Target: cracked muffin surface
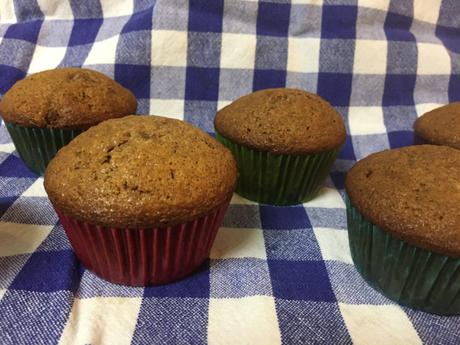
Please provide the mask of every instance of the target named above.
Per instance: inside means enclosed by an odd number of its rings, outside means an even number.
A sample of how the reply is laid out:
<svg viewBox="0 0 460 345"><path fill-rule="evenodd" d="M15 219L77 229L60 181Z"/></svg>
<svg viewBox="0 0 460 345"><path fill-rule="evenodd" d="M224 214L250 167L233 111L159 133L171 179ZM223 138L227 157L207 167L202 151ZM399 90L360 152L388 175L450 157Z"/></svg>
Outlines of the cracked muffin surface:
<svg viewBox="0 0 460 345"><path fill-rule="evenodd" d="M123 118L109 120L90 128L57 153L56 157L50 162L45 174L45 188L51 201L56 208L78 220L100 225L131 228L172 225L185 222L206 213L227 201L232 195L235 187L237 174L235 161L229 150L206 133L190 124L177 120L152 115L148 116L131 115Z"/></svg>
<svg viewBox="0 0 460 345"><path fill-rule="evenodd" d="M33 126L43 128L77 128L88 127L110 118L116 118L135 113L137 105L136 97L130 91L102 73L92 70L81 68L62 68L35 73L15 83L5 94L0 103L0 115L8 122L28 127Z"/></svg>

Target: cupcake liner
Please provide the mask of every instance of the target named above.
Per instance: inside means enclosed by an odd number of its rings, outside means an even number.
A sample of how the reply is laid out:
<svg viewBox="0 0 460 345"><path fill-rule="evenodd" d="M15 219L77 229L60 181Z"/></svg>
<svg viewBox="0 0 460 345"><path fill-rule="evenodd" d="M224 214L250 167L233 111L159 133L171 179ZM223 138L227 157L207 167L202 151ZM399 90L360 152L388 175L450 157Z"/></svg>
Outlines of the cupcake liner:
<svg viewBox="0 0 460 345"><path fill-rule="evenodd" d="M67 216L57 208L56 211L78 259L90 270L102 278L113 283L134 286L159 285L168 283L184 277L192 273L208 258L212 245L229 203L229 200L206 215L191 221L173 226L146 228L118 228L106 227L82 222Z"/></svg>
<svg viewBox="0 0 460 345"><path fill-rule="evenodd" d="M41 175L43 174L49 162L55 155L59 149L66 145L79 134L85 130L81 129L55 129L32 127L26 127L11 123L5 123L16 149L24 163L34 172Z"/></svg>
<svg viewBox="0 0 460 345"><path fill-rule="evenodd" d="M387 233L365 219L347 198L346 203L349 240L352 259L358 271L371 286L393 300L409 307L432 313L443 315L455 315L460 314L460 259L456 259L429 251L409 244Z"/></svg>
<svg viewBox="0 0 460 345"><path fill-rule="evenodd" d="M273 154L268 152L251 149L235 143L216 132L216 138L232 151L237 163L239 176L236 192L246 198L261 203L279 205L291 205L305 202L313 198L318 192L341 148L313 154L302 155L288 154Z"/></svg>

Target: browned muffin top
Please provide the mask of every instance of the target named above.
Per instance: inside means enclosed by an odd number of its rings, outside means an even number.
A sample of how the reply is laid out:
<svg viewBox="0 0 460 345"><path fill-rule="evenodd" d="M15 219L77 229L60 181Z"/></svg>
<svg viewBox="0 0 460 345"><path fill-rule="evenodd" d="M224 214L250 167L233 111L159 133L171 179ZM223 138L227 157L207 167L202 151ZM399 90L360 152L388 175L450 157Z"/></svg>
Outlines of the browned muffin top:
<svg viewBox="0 0 460 345"><path fill-rule="evenodd" d="M421 138L428 142L433 144L449 146L460 149L460 102L456 102L435 109L426 113L416 120L414 124L415 133Z"/></svg>
<svg viewBox="0 0 460 345"><path fill-rule="evenodd" d="M40 72L29 76L17 82L13 86L4 96L0 103L0 114L6 122L15 123L24 126L34 126L44 128L65 128L88 127L107 119L120 117L135 113L137 105L135 97L131 92L113 80L101 73L92 70L80 68L63 68Z"/></svg>
<svg viewBox="0 0 460 345"><path fill-rule="evenodd" d="M258 91L242 97L217 112L214 123L216 131L225 137L237 143L254 149L276 153L297 154L315 153L340 147L345 142L346 134L342 118L327 101L316 95L297 89L278 88Z"/></svg>
<svg viewBox="0 0 460 345"><path fill-rule="evenodd" d="M77 137L68 145L60 150L48 166L45 175L45 188L52 203L63 212L79 220L99 225L131 228L170 225L184 222L204 214L231 198L236 182L236 164L230 151L206 133L195 127L182 121L156 116L134 116L109 120L91 128Z"/></svg>
<svg viewBox="0 0 460 345"><path fill-rule="evenodd" d="M419 145L375 153L358 162L349 172L346 179L346 190L353 205L370 221L398 238L416 246L456 258L460 257L460 151L445 146Z"/></svg>

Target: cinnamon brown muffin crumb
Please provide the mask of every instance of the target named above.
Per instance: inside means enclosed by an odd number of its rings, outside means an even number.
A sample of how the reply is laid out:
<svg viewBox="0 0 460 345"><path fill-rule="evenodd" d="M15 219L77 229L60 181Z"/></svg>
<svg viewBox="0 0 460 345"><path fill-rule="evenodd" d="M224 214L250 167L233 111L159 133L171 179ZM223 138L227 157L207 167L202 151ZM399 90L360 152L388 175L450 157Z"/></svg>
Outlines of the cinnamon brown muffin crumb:
<svg viewBox="0 0 460 345"><path fill-rule="evenodd" d="M423 115L415 121L414 126L415 134L425 142L438 145L444 145L460 149L460 102L456 102L435 109Z"/></svg>
<svg viewBox="0 0 460 345"><path fill-rule="evenodd" d="M416 246L455 258L460 257L460 151L449 147L429 145L419 145L375 153L358 162L349 172L346 179L346 190L352 204L368 220L399 239Z"/></svg>
<svg viewBox="0 0 460 345"><path fill-rule="evenodd" d="M274 153L293 154L303 154L316 153L340 147L344 143L346 136L345 128L341 117L329 103L317 95L299 89L277 88L261 90L242 97L217 112L214 123L217 132L228 139L250 148Z"/></svg>
<svg viewBox="0 0 460 345"><path fill-rule="evenodd" d="M131 92L110 78L99 72L82 68L62 68L60 69L49 70L33 74L17 82L13 86L4 96L0 103L0 114L7 122L29 127L33 126L43 128L82 128L91 126L107 119L120 117L135 113L137 105L135 97Z"/></svg>
<svg viewBox="0 0 460 345"><path fill-rule="evenodd" d="M236 164L230 151L206 133L188 123L158 116L128 116L123 118L109 120L89 129L59 151L48 167L45 174L45 188L53 205L67 215L81 221L107 226L133 228L172 225L185 222L205 214L229 200L236 185Z"/></svg>

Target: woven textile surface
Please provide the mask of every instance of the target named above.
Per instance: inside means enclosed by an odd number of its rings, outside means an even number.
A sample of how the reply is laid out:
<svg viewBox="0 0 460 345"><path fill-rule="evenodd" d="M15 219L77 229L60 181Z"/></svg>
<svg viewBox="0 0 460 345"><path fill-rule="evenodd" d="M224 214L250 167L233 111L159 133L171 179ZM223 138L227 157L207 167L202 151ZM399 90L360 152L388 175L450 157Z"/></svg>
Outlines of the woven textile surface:
<svg viewBox="0 0 460 345"><path fill-rule="evenodd" d="M460 99L460 3L456 0L294 0L252 1L228 0L136 0L132 1L91 0L17 0L0 2L0 96L19 79L41 70L66 66L83 66L103 72L134 92L139 101L138 113L163 115L186 120L212 133L215 112L239 96L268 87L296 87L317 93L329 101L343 116L349 136L319 196L309 203L290 207L258 205L235 195L217 236L209 259L197 273L179 282L159 287L135 288L114 285L100 279L79 264L43 189L43 179L30 172L19 159L3 122L0 126L0 344L348 344L460 344L460 317L440 317L399 306L368 286L353 267L349 251L344 200L344 177L354 162L376 151L413 144L413 120L431 108Z"/></svg>

